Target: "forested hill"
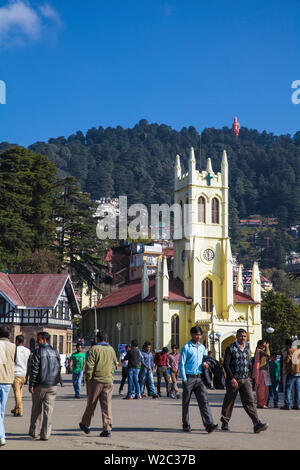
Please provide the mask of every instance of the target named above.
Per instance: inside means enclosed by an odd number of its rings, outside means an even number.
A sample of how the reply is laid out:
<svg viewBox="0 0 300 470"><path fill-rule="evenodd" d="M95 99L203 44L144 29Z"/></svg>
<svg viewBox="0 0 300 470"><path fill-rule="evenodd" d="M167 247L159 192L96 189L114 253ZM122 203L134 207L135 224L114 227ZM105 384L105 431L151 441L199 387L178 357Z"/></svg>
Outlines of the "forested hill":
<svg viewBox="0 0 300 470"><path fill-rule="evenodd" d="M47 143L39 142L28 147L35 152L47 155L59 169L59 176L72 175L80 181L82 189L90 194L94 200L102 196L112 196L127 195L130 203L173 203L174 169L175 159L177 152L181 157L181 163L186 171L190 146L195 148L198 170L200 165L200 135L194 127L184 128L179 132L166 125L150 124L145 120L141 120L133 129L125 129L119 126L115 128L92 128L85 135L80 131L69 137L51 138ZM226 148L229 162L231 209L237 208L239 218L255 214L278 216L282 222L294 223L300 221L300 131L293 136L287 135L276 136L271 133L255 131L242 127L237 139L228 127L222 129L206 128L201 135L201 169L205 169L207 157L211 157L214 172L220 171L222 152ZM0 148L6 144L0 144Z"/></svg>

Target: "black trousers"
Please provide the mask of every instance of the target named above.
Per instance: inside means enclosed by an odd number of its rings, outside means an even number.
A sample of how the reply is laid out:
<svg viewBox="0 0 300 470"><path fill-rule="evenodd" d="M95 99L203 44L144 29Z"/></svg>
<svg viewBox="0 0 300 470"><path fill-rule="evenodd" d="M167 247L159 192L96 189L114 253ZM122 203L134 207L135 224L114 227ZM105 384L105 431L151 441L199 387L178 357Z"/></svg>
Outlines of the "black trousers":
<svg viewBox="0 0 300 470"><path fill-rule="evenodd" d="M205 428L212 424L213 424L213 420L210 408L208 401L206 388L201 378L193 378L189 377L186 382L183 382L182 407L182 420L183 428L187 428L190 427L189 412L189 406L192 393L194 393L196 397L198 404L201 417Z"/></svg>
<svg viewBox="0 0 300 470"><path fill-rule="evenodd" d="M127 367L122 367L122 377L120 385L119 392L121 392L122 391L127 378Z"/></svg>
<svg viewBox="0 0 300 470"><path fill-rule="evenodd" d="M169 394L169 380L166 366L157 366L157 391L158 395L160 393L161 385L161 381L162 377L164 377L166 385L166 391L168 396Z"/></svg>

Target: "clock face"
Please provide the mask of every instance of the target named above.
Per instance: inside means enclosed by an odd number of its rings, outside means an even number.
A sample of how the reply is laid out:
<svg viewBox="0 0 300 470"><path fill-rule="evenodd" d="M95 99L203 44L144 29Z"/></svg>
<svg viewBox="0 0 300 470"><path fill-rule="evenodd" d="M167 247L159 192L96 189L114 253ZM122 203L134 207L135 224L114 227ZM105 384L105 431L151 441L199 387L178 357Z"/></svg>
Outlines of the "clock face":
<svg viewBox="0 0 300 470"><path fill-rule="evenodd" d="M203 253L203 258L207 261L211 261L213 260L215 255L214 256L214 251L211 249L206 249Z"/></svg>

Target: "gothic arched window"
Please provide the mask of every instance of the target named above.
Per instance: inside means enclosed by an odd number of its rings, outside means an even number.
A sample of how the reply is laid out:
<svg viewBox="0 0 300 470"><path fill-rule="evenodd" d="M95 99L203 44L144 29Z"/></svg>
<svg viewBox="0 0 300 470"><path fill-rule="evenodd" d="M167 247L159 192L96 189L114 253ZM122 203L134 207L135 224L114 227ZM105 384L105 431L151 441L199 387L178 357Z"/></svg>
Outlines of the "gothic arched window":
<svg viewBox="0 0 300 470"><path fill-rule="evenodd" d="M217 198L213 198L212 203L212 223L219 224L219 217L219 200Z"/></svg>
<svg viewBox="0 0 300 470"><path fill-rule="evenodd" d="M171 345L175 344L179 349L179 315L176 314L171 317Z"/></svg>
<svg viewBox="0 0 300 470"><path fill-rule="evenodd" d="M208 278L207 278L202 281L202 310L206 312L210 313L212 312L213 304L213 282Z"/></svg>
<svg viewBox="0 0 300 470"><path fill-rule="evenodd" d="M198 200L198 222L203 223L205 223L205 212L206 208L205 205L205 201L204 197L200 196Z"/></svg>

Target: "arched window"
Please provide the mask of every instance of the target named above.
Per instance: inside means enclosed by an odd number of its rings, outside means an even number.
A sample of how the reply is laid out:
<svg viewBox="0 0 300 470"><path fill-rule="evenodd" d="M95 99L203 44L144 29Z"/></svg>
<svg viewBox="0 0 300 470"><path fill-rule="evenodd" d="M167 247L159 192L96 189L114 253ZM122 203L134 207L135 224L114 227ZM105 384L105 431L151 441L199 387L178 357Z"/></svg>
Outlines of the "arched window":
<svg viewBox="0 0 300 470"><path fill-rule="evenodd" d="M171 345L174 344L179 348L179 315L176 314L171 317Z"/></svg>
<svg viewBox="0 0 300 470"><path fill-rule="evenodd" d="M198 222L203 223L205 223L205 201L204 197L200 196L198 200Z"/></svg>
<svg viewBox="0 0 300 470"><path fill-rule="evenodd" d="M207 278L202 281L202 310L206 312L211 313L212 312L213 304L213 285L212 281L208 278Z"/></svg>
<svg viewBox="0 0 300 470"><path fill-rule="evenodd" d="M213 198L212 203L212 223L219 224L219 200L217 198Z"/></svg>

